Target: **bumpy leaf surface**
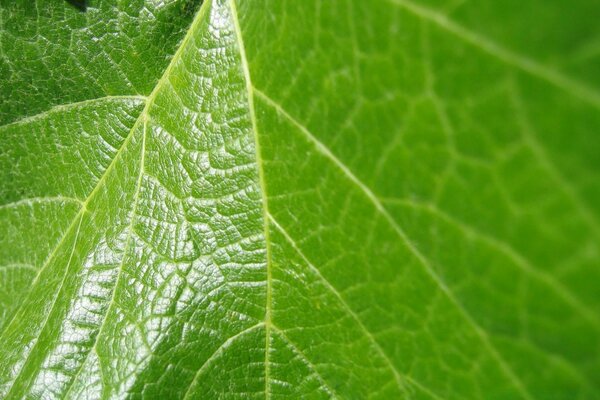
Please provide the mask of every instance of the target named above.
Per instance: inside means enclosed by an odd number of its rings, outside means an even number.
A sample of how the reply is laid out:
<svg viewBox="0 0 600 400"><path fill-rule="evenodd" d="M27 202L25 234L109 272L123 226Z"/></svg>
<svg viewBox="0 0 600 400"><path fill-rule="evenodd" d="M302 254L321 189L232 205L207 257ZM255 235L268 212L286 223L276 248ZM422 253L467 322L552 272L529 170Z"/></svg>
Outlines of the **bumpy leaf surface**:
<svg viewBox="0 0 600 400"><path fill-rule="evenodd" d="M591 399L600 397L600 31L598 3L593 0L567 1L516 0L471 2L448 0L240 0L88 1L84 12L62 1L0 0L0 396L7 399L186 398L248 398Z"/></svg>

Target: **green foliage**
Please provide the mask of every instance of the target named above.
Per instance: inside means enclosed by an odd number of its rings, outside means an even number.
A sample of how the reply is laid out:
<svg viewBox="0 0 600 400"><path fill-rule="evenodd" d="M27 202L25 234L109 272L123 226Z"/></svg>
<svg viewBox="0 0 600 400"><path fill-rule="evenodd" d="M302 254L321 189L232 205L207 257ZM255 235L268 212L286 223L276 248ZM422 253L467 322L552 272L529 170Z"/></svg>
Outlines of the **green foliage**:
<svg viewBox="0 0 600 400"><path fill-rule="evenodd" d="M433 0L246 0L90 1L84 13L64 1L0 1L0 398L39 398L248 398L591 399L600 397L600 54L600 17L594 0L566 1L515 0L472 2Z"/></svg>

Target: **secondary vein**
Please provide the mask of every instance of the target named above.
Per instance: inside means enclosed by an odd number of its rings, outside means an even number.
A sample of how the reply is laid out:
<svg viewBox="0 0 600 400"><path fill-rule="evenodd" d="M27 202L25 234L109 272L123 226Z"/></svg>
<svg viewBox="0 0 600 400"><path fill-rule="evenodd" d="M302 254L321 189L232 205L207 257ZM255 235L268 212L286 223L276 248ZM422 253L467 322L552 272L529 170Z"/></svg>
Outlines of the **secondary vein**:
<svg viewBox="0 0 600 400"><path fill-rule="evenodd" d="M547 67L531 59L502 47L488 38L471 31L448 18L447 16L425 7L415 4L408 0L385 0L391 3L403 8L416 16L432 23L470 44L482 50L507 64L517 68L531 75L542 79L556 87L561 89L576 96L592 105L596 108L600 108L600 94L597 92L588 88L582 83L566 76L558 71Z"/></svg>
<svg viewBox="0 0 600 400"><path fill-rule="evenodd" d="M85 100L77 102L56 105L46 110L34 115L28 116L12 122L0 126L0 130L14 126L29 123L43 118L54 113L62 111L67 111L73 108L88 106L99 102L110 101L136 101L142 103L148 99L142 95L114 95L112 96L106 96L98 98Z"/></svg>

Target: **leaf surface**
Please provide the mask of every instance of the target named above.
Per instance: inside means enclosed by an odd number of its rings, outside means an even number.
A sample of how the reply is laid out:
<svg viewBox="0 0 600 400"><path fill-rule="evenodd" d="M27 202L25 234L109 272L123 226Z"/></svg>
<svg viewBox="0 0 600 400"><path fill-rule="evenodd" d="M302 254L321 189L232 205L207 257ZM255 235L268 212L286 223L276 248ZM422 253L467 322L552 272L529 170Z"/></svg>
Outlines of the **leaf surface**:
<svg viewBox="0 0 600 400"><path fill-rule="evenodd" d="M425 0L332 1L206 0L202 5L190 0L89 2L83 13L63 2L0 3L0 311L0 398L358 398L489 399L597 398L600 393L600 262L600 183L598 13L593 1L472 3Z"/></svg>

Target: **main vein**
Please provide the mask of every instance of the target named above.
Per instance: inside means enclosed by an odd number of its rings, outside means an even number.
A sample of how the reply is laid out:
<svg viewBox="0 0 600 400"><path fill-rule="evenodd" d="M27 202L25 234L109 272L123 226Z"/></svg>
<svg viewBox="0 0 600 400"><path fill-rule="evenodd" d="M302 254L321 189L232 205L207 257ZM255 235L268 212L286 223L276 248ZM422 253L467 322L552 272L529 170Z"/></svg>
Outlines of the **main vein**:
<svg viewBox="0 0 600 400"><path fill-rule="evenodd" d="M262 199L264 235L266 247L266 277L267 281L266 294L265 327L265 398L270 399L270 356L272 321L271 310L272 312L272 264L271 253L269 221L268 217L269 213L266 182L262 160L262 156L254 106L251 76L249 70L244 43L237 13L237 9L234 0L229 0L229 6L240 53L241 63L246 85L249 112L254 136L256 158L259 177L259 184L262 192L261 195Z"/></svg>

